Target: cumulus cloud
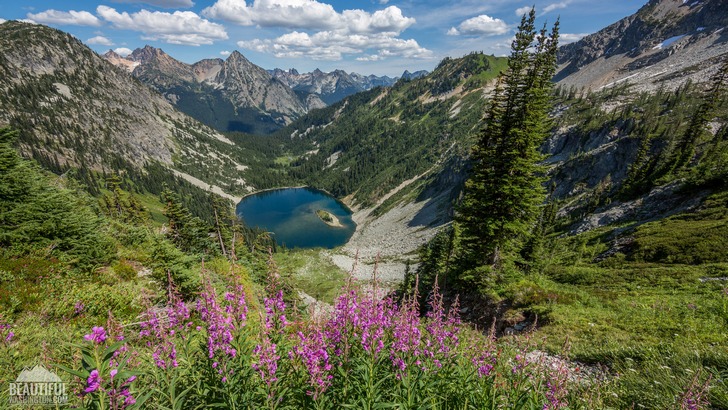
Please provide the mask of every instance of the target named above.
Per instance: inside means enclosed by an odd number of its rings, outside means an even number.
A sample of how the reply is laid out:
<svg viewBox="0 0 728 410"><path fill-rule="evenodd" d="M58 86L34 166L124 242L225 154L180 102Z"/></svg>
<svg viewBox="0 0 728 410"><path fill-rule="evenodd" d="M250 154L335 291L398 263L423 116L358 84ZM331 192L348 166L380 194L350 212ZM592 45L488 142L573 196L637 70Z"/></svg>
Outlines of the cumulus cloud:
<svg viewBox="0 0 728 410"><path fill-rule="evenodd" d="M237 42L240 47L261 52L270 53L278 57L303 57L320 60L340 60L345 55L359 56L360 61L376 61L391 56L399 56L413 58L430 58L433 52L422 47L414 40L399 38L400 34L415 23L414 18L404 16L398 7L391 6L372 12L356 9L336 11L332 5L314 0L254 0L250 3L243 0L217 0L214 4L201 12L205 17L224 20L245 26L252 26L285 28L293 31L273 39L256 39ZM387 2L380 0L380 5Z"/></svg>
<svg viewBox="0 0 728 410"><path fill-rule="evenodd" d="M376 55L369 55L358 57L357 56L356 61L369 62L374 62L379 61L383 59L381 56L374 54Z"/></svg>
<svg viewBox="0 0 728 410"><path fill-rule="evenodd" d="M355 55L362 54L368 50L374 50L377 53L358 57L367 61L373 61L395 56L409 58L430 58L433 52L422 47L413 39L401 39L384 33L372 34L350 34L332 31L324 31L309 35L308 33L295 31L281 36L275 39L257 39L249 41L241 41L237 43L239 47L261 52L270 53L280 58L303 57L319 60L341 60L344 55Z"/></svg>
<svg viewBox="0 0 728 410"><path fill-rule="evenodd" d="M402 12L396 5L371 13L359 9L345 10L339 13L329 4L319 2L315 0L256 0L249 6L245 0L218 0L215 4L203 10L202 14L207 17L223 20L246 26L257 25L263 27L280 27L292 29L329 30L345 31L353 33L374 33L387 32L400 33L415 23L415 19L403 16Z"/></svg>
<svg viewBox="0 0 728 410"><path fill-rule="evenodd" d="M506 34L509 30L509 26L502 20L485 15L481 15L469 19L462 22L457 28L453 27L446 33L449 35L471 35L490 36Z"/></svg>
<svg viewBox="0 0 728 410"><path fill-rule="evenodd" d="M50 24L70 25L91 26L101 26L101 21L96 16L86 11L76 11L72 10L67 12L51 9L38 13L28 13L27 18L37 23Z"/></svg>
<svg viewBox="0 0 728 410"><path fill-rule="evenodd" d="M222 52L221 50L219 54L223 56L228 56L232 53L230 51L224 50Z"/></svg>
<svg viewBox="0 0 728 410"><path fill-rule="evenodd" d="M109 39L103 36L97 36L87 39L85 43L92 45L97 45L112 46L114 43Z"/></svg>
<svg viewBox="0 0 728 410"><path fill-rule="evenodd" d="M181 8L192 7L195 3L191 0L112 0L112 2L117 3L143 3L155 6L167 8Z"/></svg>
<svg viewBox="0 0 728 410"><path fill-rule="evenodd" d="M145 34L144 39L165 41L166 43L198 46L204 44L211 44L217 40L227 39L228 35L223 26L209 21L190 11L177 11L170 13L156 11L152 12L145 10L130 14L126 12L120 13L113 8L101 5L97 7L97 13L105 20L111 23L115 28L138 31Z"/></svg>
<svg viewBox="0 0 728 410"><path fill-rule="evenodd" d="M532 7L530 6L524 6L515 10L515 14L519 17L523 16L525 14L529 13Z"/></svg>
<svg viewBox="0 0 728 410"><path fill-rule="evenodd" d="M558 9L563 9L567 7L569 5L570 1L561 1L563 2L549 4L545 7L544 8L542 14L545 14Z"/></svg>
<svg viewBox="0 0 728 410"><path fill-rule="evenodd" d="M575 42L588 35L590 34L588 33L560 33L558 38L559 44L568 44L574 42Z"/></svg>
<svg viewBox="0 0 728 410"><path fill-rule="evenodd" d="M133 52L131 49L124 47L120 47L113 50L113 51L123 57L125 57L132 53Z"/></svg>

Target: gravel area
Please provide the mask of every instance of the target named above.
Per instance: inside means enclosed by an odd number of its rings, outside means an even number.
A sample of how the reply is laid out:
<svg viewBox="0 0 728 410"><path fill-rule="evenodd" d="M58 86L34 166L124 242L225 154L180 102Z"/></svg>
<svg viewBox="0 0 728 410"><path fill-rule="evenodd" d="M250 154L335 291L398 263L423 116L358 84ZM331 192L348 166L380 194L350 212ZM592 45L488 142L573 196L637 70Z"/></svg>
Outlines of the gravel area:
<svg viewBox="0 0 728 410"><path fill-rule="evenodd" d="M397 205L386 213L376 218L371 216L373 208L362 209L355 212L353 218L357 225L356 231L346 245L330 255L332 262L344 270L351 271L358 254L358 262L353 276L359 280L372 280L375 264L377 268L377 277L383 282L392 284L401 282L404 276L407 259L416 259L416 253L419 247L427 242L441 229L446 225L442 223L442 209L447 209L442 202L446 199L442 195L437 197L418 202Z"/></svg>

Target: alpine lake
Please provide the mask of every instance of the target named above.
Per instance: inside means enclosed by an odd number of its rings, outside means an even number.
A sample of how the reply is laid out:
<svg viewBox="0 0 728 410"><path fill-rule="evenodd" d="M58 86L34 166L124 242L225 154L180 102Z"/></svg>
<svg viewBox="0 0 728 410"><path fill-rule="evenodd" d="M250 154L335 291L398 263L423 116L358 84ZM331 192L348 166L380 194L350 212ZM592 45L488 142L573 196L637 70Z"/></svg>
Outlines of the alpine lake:
<svg viewBox="0 0 728 410"><path fill-rule="evenodd" d="M301 188L285 188L263 191L244 197L237 206L236 211L248 227L256 227L272 233L277 244L289 248L332 248L345 244L354 233L356 225L352 218L352 212L340 201L323 191L307 187Z"/></svg>

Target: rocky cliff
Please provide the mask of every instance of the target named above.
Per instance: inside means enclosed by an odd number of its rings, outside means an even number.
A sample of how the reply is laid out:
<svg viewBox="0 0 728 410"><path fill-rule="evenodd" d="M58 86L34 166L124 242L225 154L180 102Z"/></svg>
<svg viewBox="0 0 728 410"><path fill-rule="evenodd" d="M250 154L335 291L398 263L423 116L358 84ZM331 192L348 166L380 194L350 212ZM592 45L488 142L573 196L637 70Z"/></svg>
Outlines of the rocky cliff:
<svg viewBox="0 0 728 410"><path fill-rule="evenodd" d="M728 52L728 33L724 30L728 23L728 0L651 0L636 13L574 43L560 47L559 68L555 78L560 85L594 90L626 83L633 84L636 90L655 90L661 87L676 88L687 80L704 81L715 71L719 58Z"/></svg>

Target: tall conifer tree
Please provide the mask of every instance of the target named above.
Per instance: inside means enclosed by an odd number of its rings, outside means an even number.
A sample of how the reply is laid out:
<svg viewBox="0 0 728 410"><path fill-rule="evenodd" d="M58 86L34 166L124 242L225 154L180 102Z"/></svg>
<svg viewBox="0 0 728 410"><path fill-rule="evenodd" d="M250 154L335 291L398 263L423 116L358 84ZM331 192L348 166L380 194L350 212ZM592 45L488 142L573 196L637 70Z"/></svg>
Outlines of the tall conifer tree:
<svg viewBox="0 0 728 410"><path fill-rule="evenodd" d="M532 228L539 213L539 207L544 202L543 169L539 163L543 158L538 149L552 127L548 116L551 108L551 79L554 75L558 35L558 20L549 35L545 27L538 32L535 28L535 12L533 8L528 15L524 15L513 43L507 71L499 78L487 116L486 124L472 152L473 171L466 183L464 199L458 211L457 223L462 227L465 262L470 264L490 266L496 269L502 267L504 256L513 255Z"/></svg>

